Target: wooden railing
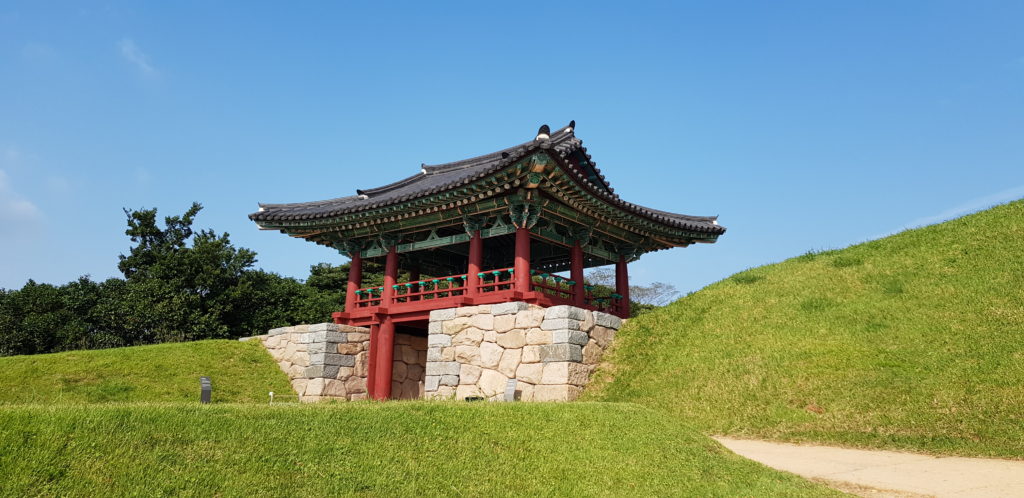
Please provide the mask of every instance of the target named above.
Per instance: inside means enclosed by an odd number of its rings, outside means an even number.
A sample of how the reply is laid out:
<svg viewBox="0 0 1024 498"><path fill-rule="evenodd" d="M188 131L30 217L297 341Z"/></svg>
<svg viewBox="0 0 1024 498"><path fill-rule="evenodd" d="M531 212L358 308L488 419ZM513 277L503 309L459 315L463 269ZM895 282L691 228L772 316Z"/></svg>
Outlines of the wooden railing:
<svg viewBox="0 0 1024 498"><path fill-rule="evenodd" d="M395 291L393 303L402 303L425 300L431 300L464 295L466 291L466 274L422 280L393 285Z"/></svg>
<svg viewBox="0 0 1024 498"><path fill-rule="evenodd" d="M538 273L531 271L533 289L548 295L571 301L575 294L574 289L575 283L576 282L557 275L546 273Z"/></svg>
<svg viewBox="0 0 1024 498"><path fill-rule="evenodd" d="M479 277L479 283L476 290L480 293L494 292L501 290L511 290L514 284L513 277L514 275L513 268L506 268L502 269L481 272L476 275Z"/></svg>

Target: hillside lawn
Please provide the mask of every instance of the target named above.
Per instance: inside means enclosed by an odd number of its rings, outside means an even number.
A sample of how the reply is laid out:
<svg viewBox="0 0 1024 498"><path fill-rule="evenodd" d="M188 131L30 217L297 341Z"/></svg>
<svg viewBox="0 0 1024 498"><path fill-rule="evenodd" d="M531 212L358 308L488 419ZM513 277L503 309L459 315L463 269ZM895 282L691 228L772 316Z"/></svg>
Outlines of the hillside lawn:
<svg viewBox="0 0 1024 498"><path fill-rule="evenodd" d="M616 402L636 402L691 423L704 433L977 456L1024 458L1024 202L1018 201L959 219L838 250L813 253L742 272L658 310L634 318L620 331L599 383L588 390L587 399Z"/></svg>
<svg viewBox="0 0 1024 498"><path fill-rule="evenodd" d="M210 376L213 387L212 402L267 402L271 390L284 399L296 400L287 377L272 360L264 348L257 341L207 340L187 343L173 343L134 347L0 358L0 404L58 404L77 403L198 401L200 392L199 376Z"/></svg>
<svg viewBox="0 0 1024 498"><path fill-rule="evenodd" d="M331 496L361 494L376 496L679 496L839 496L827 488L738 457L671 416L631 404L591 403L555 404L435 402L341 403L262 405L134 404L22 406L0 406L0 496L60 495L65 496L177 495L230 496Z"/></svg>

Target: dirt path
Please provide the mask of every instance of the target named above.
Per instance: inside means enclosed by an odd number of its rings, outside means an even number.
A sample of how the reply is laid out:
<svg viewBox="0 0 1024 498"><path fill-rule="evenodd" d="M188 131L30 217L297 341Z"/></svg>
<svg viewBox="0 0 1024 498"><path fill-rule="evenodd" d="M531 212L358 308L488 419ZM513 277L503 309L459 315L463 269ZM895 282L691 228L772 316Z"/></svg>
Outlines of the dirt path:
<svg viewBox="0 0 1024 498"><path fill-rule="evenodd" d="M863 496L1007 497L1024 497L1024 461L935 456L900 452L863 450L811 445L802 445L716 437L719 442L735 453L768 466L819 481L847 492Z"/></svg>

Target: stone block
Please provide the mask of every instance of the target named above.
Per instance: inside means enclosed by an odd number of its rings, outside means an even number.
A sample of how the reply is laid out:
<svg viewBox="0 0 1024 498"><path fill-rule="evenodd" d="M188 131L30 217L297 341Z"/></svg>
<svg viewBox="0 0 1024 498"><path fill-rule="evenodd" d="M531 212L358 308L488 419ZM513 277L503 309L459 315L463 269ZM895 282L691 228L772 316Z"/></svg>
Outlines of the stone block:
<svg viewBox="0 0 1024 498"><path fill-rule="evenodd" d="M328 322L326 323L321 323L308 325L307 332L324 332L328 331L332 332L339 331L340 325Z"/></svg>
<svg viewBox="0 0 1024 498"><path fill-rule="evenodd" d="M426 351L425 349L423 350L418 350L417 353L417 364L425 366L426 362Z"/></svg>
<svg viewBox="0 0 1024 498"><path fill-rule="evenodd" d="M401 357L402 361L408 364L414 364L418 363L419 356L417 351L412 345L408 345L402 347L401 353Z"/></svg>
<svg viewBox="0 0 1024 498"><path fill-rule="evenodd" d="M600 347L596 341L590 340L587 345L583 347L582 353L583 357L582 362L587 365L594 365L598 364L603 353L603 348Z"/></svg>
<svg viewBox="0 0 1024 498"><path fill-rule="evenodd" d="M479 310L477 306L467 306L465 307L460 307L455 309L455 317L470 317L479 313Z"/></svg>
<svg viewBox="0 0 1024 498"><path fill-rule="evenodd" d="M309 380L306 386L305 392L302 394L305 396L321 396L325 385L325 379L321 378L314 378Z"/></svg>
<svg viewBox="0 0 1024 498"><path fill-rule="evenodd" d="M408 378L417 381L422 381L424 374L424 366L417 364L413 364L408 366Z"/></svg>
<svg viewBox="0 0 1024 498"><path fill-rule="evenodd" d="M356 360L353 373L355 376L362 377L366 377L368 374L368 352L363 351L356 356Z"/></svg>
<svg viewBox="0 0 1024 498"><path fill-rule="evenodd" d="M459 346L455 346L455 361L464 364L478 364L480 361L480 348L476 346L461 345Z"/></svg>
<svg viewBox="0 0 1024 498"><path fill-rule="evenodd" d="M479 346L483 339L483 333L480 329L474 328L466 328L455 335L452 339L452 344L457 346L460 345Z"/></svg>
<svg viewBox="0 0 1024 498"><path fill-rule="evenodd" d="M442 375L439 382L441 386L457 386L459 383L459 375Z"/></svg>
<svg viewBox="0 0 1024 498"><path fill-rule="evenodd" d="M435 391L438 389L440 381L440 376L436 375L429 375L425 377L424 383L424 387L425 391Z"/></svg>
<svg viewBox="0 0 1024 498"><path fill-rule="evenodd" d="M482 371L481 367L467 364L462 364L460 369L459 382L461 384L476 384L480 377Z"/></svg>
<svg viewBox="0 0 1024 498"><path fill-rule="evenodd" d="M521 311L516 314L515 324L515 328L526 329L537 327L544 321L544 308L532 308Z"/></svg>
<svg viewBox="0 0 1024 498"><path fill-rule="evenodd" d="M320 342L316 343L312 343L307 345L307 352L315 354L316 353L324 353L328 352L328 343L324 342ZM333 353L337 351L329 351Z"/></svg>
<svg viewBox="0 0 1024 498"><path fill-rule="evenodd" d="M526 339L524 331L516 329L497 335L496 342L499 346L508 349L518 349L526 345Z"/></svg>
<svg viewBox="0 0 1024 498"><path fill-rule="evenodd" d="M430 313L429 318L431 322L436 321L441 321L454 319L456 316L456 308L447 308L449 309L432 310Z"/></svg>
<svg viewBox="0 0 1024 498"><path fill-rule="evenodd" d="M522 350L520 349L506 349L503 354L498 366L498 371L507 377L511 378L515 377L516 372L521 360Z"/></svg>
<svg viewBox="0 0 1024 498"><path fill-rule="evenodd" d="M497 316L515 314L521 311L527 310L530 306L524 302L506 302L508 303L491 304L491 315Z"/></svg>
<svg viewBox="0 0 1024 498"><path fill-rule="evenodd" d="M350 401L357 401L366 400L368 396L367 397L367 393L359 393L355 394L349 394L349 397L348 397Z"/></svg>
<svg viewBox="0 0 1024 498"><path fill-rule="evenodd" d="M520 364L516 371L515 377L519 380L532 384L537 384L541 383L544 367L545 364L541 363L525 364Z"/></svg>
<svg viewBox="0 0 1024 498"><path fill-rule="evenodd" d="M614 338L616 331L613 329L602 326L595 326L591 332L591 336L597 343L597 344L603 348L608 346L608 345Z"/></svg>
<svg viewBox="0 0 1024 498"><path fill-rule="evenodd" d="M546 319L541 323L540 328L543 330L580 330L582 322L578 320L567 318L559 318L557 319Z"/></svg>
<svg viewBox="0 0 1024 498"><path fill-rule="evenodd" d="M425 350L427 347L427 336L410 336L410 340L409 345L415 350Z"/></svg>
<svg viewBox="0 0 1024 498"><path fill-rule="evenodd" d="M580 321L584 320L586 314L586 310L572 306L566 305L548 307L545 311L545 320L567 318Z"/></svg>
<svg viewBox="0 0 1024 498"><path fill-rule="evenodd" d="M507 314L506 315L494 316L493 319L493 330L497 332L506 332L514 328L515 324L515 315Z"/></svg>
<svg viewBox="0 0 1024 498"><path fill-rule="evenodd" d="M455 355L455 347L446 347L441 349L441 357L440 361L454 361Z"/></svg>
<svg viewBox="0 0 1024 498"><path fill-rule="evenodd" d="M493 315L489 314L477 314L470 317L470 325L478 329L483 329L490 330L494 329L494 319Z"/></svg>
<svg viewBox="0 0 1024 498"><path fill-rule="evenodd" d="M580 387L569 385L538 385L534 387L533 397L533 401L543 402L546 401L551 402L572 401L578 398L582 390Z"/></svg>
<svg viewBox="0 0 1024 498"><path fill-rule="evenodd" d="M290 356L287 360L294 364L304 365L311 365L310 359L310 355L306 352L302 351L297 351Z"/></svg>
<svg viewBox="0 0 1024 498"><path fill-rule="evenodd" d="M555 344L563 343L574 344L582 346L587 344L589 338L586 333L576 330L566 330L556 330L552 331L552 343Z"/></svg>
<svg viewBox="0 0 1024 498"><path fill-rule="evenodd" d="M546 331L539 328L531 328L526 333L526 343L529 345L533 345L552 344L552 331Z"/></svg>
<svg viewBox="0 0 1024 498"><path fill-rule="evenodd" d="M429 362L426 366L426 375L430 376L443 375L458 375L460 370L460 365L456 362L451 361L449 362Z"/></svg>
<svg viewBox="0 0 1024 498"><path fill-rule="evenodd" d="M540 348L543 346L533 345L528 345L523 348L523 352L521 360L522 363L535 363L540 362Z"/></svg>
<svg viewBox="0 0 1024 498"><path fill-rule="evenodd" d="M406 380L408 372L408 368L406 363L399 361L393 362L392 375L392 380L400 382Z"/></svg>
<svg viewBox="0 0 1024 498"><path fill-rule="evenodd" d="M360 343L365 342L369 340L369 334L362 332L347 332L347 338L349 343Z"/></svg>
<svg viewBox="0 0 1024 498"><path fill-rule="evenodd" d="M482 396L479 387L474 384L475 385L459 385L456 390L455 396L457 400L463 400L469 397L475 397Z"/></svg>
<svg viewBox="0 0 1024 498"><path fill-rule="evenodd" d="M443 333L443 322L439 321L431 321L428 325L428 334L439 334Z"/></svg>
<svg viewBox="0 0 1024 498"><path fill-rule="evenodd" d="M347 398L348 394L344 381L333 379L325 380L325 384L321 396L337 398Z"/></svg>
<svg viewBox="0 0 1024 498"><path fill-rule="evenodd" d="M480 353L480 366L487 368L496 368L500 361L504 348L492 343L485 343L487 342L481 344L479 349Z"/></svg>
<svg viewBox="0 0 1024 498"><path fill-rule="evenodd" d="M353 355L357 354L363 350L363 345L359 343L341 343L336 345L335 351L339 354L349 355Z"/></svg>
<svg viewBox="0 0 1024 498"><path fill-rule="evenodd" d="M345 380L345 385L346 391L350 394L365 393L367 389L367 384L366 378L353 376Z"/></svg>
<svg viewBox="0 0 1024 498"><path fill-rule="evenodd" d="M348 342L348 338L346 333L335 331L321 331L319 332L311 332L310 335L313 343L324 342L331 342L335 343Z"/></svg>
<svg viewBox="0 0 1024 498"><path fill-rule="evenodd" d="M497 332L493 330L483 330L483 342L496 342L497 336Z"/></svg>
<svg viewBox="0 0 1024 498"><path fill-rule="evenodd" d="M297 394L301 396L305 393L306 386L310 380L307 379L292 379L291 384L293 389Z"/></svg>
<svg viewBox="0 0 1024 498"><path fill-rule="evenodd" d="M593 312L595 323L595 325L610 328L617 330L621 328L622 320L617 316L601 312Z"/></svg>
<svg viewBox="0 0 1024 498"><path fill-rule="evenodd" d="M444 334L455 335L466 329L471 327L470 321L470 317L458 317L443 323L442 330Z"/></svg>
<svg viewBox="0 0 1024 498"><path fill-rule="evenodd" d="M312 333L305 332L303 333L299 333L293 334L291 342L298 344L306 344L314 342Z"/></svg>
<svg viewBox="0 0 1024 498"><path fill-rule="evenodd" d="M296 365L292 364L286 372L289 377L293 379L300 378L305 378L305 366L301 365Z"/></svg>
<svg viewBox="0 0 1024 498"><path fill-rule="evenodd" d="M504 393L504 389L509 378L504 375L494 370L483 370L478 384L483 395L489 397Z"/></svg>
<svg viewBox="0 0 1024 498"><path fill-rule="evenodd" d="M455 395L455 387L447 386L440 386L435 393L434 398L439 399L452 399Z"/></svg>
<svg viewBox="0 0 1024 498"><path fill-rule="evenodd" d="M540 361L544 363L565 361L582 362L582 347L574 344L566 344L557 344L537 346L539 350Z"/></svg>
<svg viewBox="0 0 1024 498"><path fill-rule="evenodd" d="M355 367L337 367L338 371L335 377L336 379L345 380L354 375Z"/></svg>
<svg viewBox="0 0 1024 498"><path fill-rule="evenodd" d="M426 358L427 362L432 362L441 361L442 353L442 347L432 347L428 348Z"/></svg>
<svg viewBox="0 0 1024 498"><path fill-rule="evenodd" d="M268 335L271 336L277 336L282 334L286 334L290 332L290 327L278 327L280 328L275 328L268 331Z"/></svg>
<svg viewBox="0 0 1024 498"><path fill-rule="evenodd" d="M593 313L589 311L587 311L581 324L581 330L585 332L589 332L593 328L595 324Z"/></svg>
<svg viewBox="0 0 1024 498"><path fill-rule="evenodd" d="M452 345L452 337L448 335L444 334L430 334L428 337L428 347L447 346Z"/></svg>
<svg viewBox="0 0 1024 498"><path fill-rule="evenodd" d="M355 365L355 357L351 355L345 355L330 353L316 353L309 356L310 365L329 365L351 367Z"/></svg>
<svg viewBox="0 0 1024 498"><path fill-rule="evenodd" d="M549 385L564 384L579 386L586 385L589 375L589 370L586 366L579 363L571 362L554 362L544 364L544 369L541 384Z"/></svg>
<svg viewBox="0 0 1024 498"><path fill-rule="evenodd" d="M338 375L340 367L331 365L315 365L304 368L304 376L307 378L326 378L335 379Z"/></svg>
<svg viewBox="0 0 1024 498"><path fill-rule="evenodd" d="M408 380L404 382L403 381L402 386L400 399L409 400L415 399L419 399L421 395L419 385L420 383Z"/></svg>
<svg viewBox="0 0 1024 498"><path fill-rule="evenodd" d="M527 383L519 382L516 387L516 395L515 399L518 401L523 401L528 402L534 400L534 394L535 386Z"/></svg>

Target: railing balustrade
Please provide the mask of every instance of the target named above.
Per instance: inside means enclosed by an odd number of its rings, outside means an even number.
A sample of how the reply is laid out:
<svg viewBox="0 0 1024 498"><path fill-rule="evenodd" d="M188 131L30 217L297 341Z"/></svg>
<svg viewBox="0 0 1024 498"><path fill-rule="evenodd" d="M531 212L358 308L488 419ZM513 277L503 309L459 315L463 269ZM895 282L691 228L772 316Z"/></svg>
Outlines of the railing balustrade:
<svg viewBox="0 0 1024 498"><path fill-rule="evenodd" d="M546 273L538 273L531 270L533 289L542 293L571 301L574 295L574 290L573 288L576 282L557 275Z"/></svg>
<svg viewBox="0 0 1024 498"><path fill-rule="evenodd" d="M476 275L479 277L479 283L477 287L479 293L485 293L503 290L511 290L514 284L513 280L514 272L513 268L505 268L503 269L493 270L481 272Z"/></svg>
<svg viewBox="0 0 1024 498"><path fill-rule="evenodd" d="M421 280L393 285L394 293L393 303L404 303L425 300L432 300L464 295L466 291L466 274Z"/></svg>

